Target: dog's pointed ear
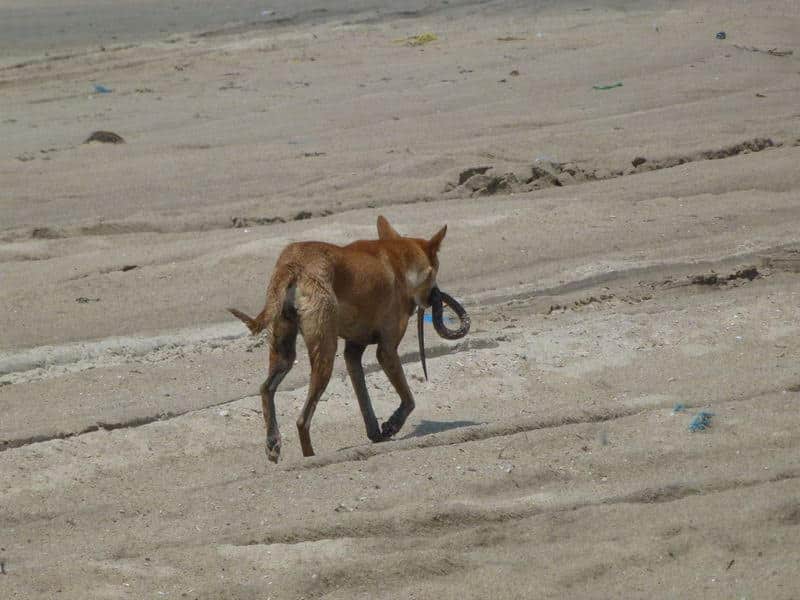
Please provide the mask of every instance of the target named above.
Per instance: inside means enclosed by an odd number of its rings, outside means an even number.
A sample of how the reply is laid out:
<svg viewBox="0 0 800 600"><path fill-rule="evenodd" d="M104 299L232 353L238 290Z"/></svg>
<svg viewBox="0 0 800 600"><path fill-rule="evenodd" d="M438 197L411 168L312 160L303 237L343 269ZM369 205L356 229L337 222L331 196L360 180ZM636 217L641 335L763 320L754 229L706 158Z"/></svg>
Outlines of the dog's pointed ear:
<svg viewBox="0 0 800 600"><path fill-rule="evenodd" d="M447 225L445 225L429 240L428 244L430 255L433 256L437 254L444 238L447 230Z"/></svg>
<svg viewBox="0 0 800 600"><path fill-rule="evenodd" d="M377 226L378 236L380 240L397 239L401 237L401 236L389 223L387 219L381 215L377 220Z"/></svg>

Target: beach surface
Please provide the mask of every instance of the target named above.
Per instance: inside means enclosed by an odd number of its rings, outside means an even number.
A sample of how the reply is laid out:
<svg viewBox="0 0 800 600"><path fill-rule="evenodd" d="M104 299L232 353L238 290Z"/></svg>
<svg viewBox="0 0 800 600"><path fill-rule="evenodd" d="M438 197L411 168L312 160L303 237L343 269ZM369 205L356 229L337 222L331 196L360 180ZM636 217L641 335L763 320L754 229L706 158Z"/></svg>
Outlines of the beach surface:
<svg viewBox="0 0 800 600"><path fill-rule="evenodd" d="M0 598L253 598L797 598L800 588L800 12L796 2L408 2L230 2L70 0L62 3L9 1L0 6L0 512ZM307 393L308 365L304 347L276 397L284 450L280 464L267 463L258 389L266 374L267 347L224 310L230 305L255 315L279 251L294 240L342 243L373 237L381 213L403 234L427 238L447 223L438 281L472 316L472 332L459 342L446 342L427 329L429 382L423 378L413 329L400 347L417 408L392 442L369 444L341 355L310 430L317 456L303 459L294 423ZM400 401L369 350L365 357L369 390L380 421L388 417ZM84 142L96 130L116 133L125 143ZM709 427L689 431L705 411Z"/></svg>

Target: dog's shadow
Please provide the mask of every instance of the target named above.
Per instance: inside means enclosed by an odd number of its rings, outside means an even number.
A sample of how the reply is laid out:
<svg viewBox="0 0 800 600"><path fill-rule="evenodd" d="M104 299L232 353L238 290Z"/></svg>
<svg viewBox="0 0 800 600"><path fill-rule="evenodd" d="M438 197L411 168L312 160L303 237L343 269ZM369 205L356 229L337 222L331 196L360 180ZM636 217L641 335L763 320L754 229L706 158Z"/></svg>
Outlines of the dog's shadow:
<svg viewBox="0 0 800 600"><path fill-rule="evenodd" d="M416 425L412 431L408 433L400 439L408 439L443 432L449 430L483 424L479 422L467 420L445 421L434 421L423 419Z"/></svg>
<svg viewBox="0 0 800 600"><path fill-rule="evenodd" d="M485 424L480 422L466 420L446 421L432 421L423 419L414 427L412 431L401 437L391 438L395 440L406 440L460 428ZM340 447L339 451L348 450L359 447L359 445Z"/></svg>

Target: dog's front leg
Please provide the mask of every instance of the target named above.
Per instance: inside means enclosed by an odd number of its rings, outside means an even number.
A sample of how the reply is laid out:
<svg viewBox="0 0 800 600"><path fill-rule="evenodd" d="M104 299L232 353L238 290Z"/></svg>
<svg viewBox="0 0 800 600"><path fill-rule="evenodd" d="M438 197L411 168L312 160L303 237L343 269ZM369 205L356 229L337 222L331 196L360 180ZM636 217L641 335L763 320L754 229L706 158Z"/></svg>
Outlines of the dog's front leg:
<svg viewBox="0 0 800 600"><path fill-rule="evenodd" d="M374 442L379 442L384 439L381 433L369 396L366 384L362 363L362 357L365 350L366 346L352 342L347 341L345 347L344 354L348 372L355 392L365 425L368 438Z"/></svg>
<svg viewBox="0 0 800 600"><path fill-rule="evenodd" d="M401 404L387 421L382 424L382 434L386 439L392 436L400 430L415 406L414 399L407 382L397 350L396 344L390 347L379 345L377 352L377 358L386 375L401 398Z"/></svg>

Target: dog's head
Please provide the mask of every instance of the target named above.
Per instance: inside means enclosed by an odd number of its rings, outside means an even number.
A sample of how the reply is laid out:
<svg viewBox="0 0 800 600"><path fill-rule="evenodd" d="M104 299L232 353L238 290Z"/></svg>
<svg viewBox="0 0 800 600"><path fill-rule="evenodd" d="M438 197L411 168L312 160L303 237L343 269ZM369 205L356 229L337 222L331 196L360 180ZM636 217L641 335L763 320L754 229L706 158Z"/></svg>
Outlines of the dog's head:
<svg viewBox="0 0 800 600"><path fill-rule="evenodd" d="M379 239L391 242L398 251L398 255L402 256L402 267L406 274L405 278L409 295L416 306L417 318L417 329L420 359L427 380L428 376L425 357L424 334L425 310L430 307L432 311L432 322L438 334L445 339L459 339L468 333L470 326L470 320L465 310L456 300L439 290L436 280L439 268L438 253L448 227L443 227L429 239L410 238L402 237L388 222L384 217L380 216L377 222ZM459 329L451 330L445 324L443 318L443 304L447 304L458 317L460 321ZM410 315L415 310L412 304Z"/></svg>
<svg viewBox="0 0 800 600"><path fill-rule="evenodd" d="M409 238L401 236L389 223L383 216L379 216L377 223L378 235L380 240L403 240L409 243L404 254L406 274L406 282L417 306L425 308L429 307L431 303L431 292L436 286L436 279L439 267L438 252L447 230L446 225L429 239Z"/></svg>

